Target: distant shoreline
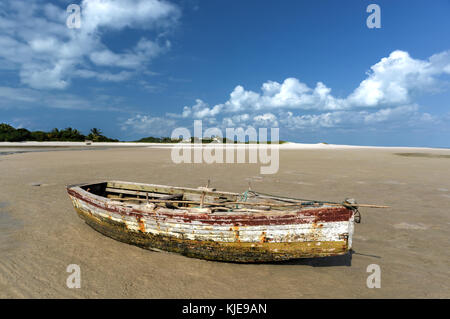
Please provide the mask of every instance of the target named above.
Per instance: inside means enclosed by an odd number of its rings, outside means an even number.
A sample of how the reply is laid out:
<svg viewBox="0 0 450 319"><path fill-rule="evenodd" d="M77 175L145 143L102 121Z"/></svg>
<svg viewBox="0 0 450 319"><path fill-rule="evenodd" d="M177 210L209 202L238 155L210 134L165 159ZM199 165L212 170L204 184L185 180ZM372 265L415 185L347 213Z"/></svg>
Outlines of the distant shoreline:
<svg viewBox="0 0 450 319"><path fill-rule="evenodd" d="M6 148L12 148L20 150L11 150L12 153L20 152L21 149L36 148L32 151L45 151L46 148L59 149L73 148L77 149L82 148L87 150L90 149L117 147L138 147L161 148L170 148L180 144L176 143L156 143L134 142L92 142L89 146L84 142L59 142L55 141L51 142L43 142L30 141L26 142L0 142L0 152ZM267 144L268 148L278 147L281 150L319 149L379 149L402 150L450 150L450 148L426 147L385 146L372 146L350 145L327 144L323 143L311 144L287 142L282 144ZM258 144L246 144L242 143L234 144L226 144L225 142L224 146L229 147L258 147ZM186 146L198 147L201 145L197 144L187 143ZM215 144L200 144L204 147L210 147Z"/></svg>

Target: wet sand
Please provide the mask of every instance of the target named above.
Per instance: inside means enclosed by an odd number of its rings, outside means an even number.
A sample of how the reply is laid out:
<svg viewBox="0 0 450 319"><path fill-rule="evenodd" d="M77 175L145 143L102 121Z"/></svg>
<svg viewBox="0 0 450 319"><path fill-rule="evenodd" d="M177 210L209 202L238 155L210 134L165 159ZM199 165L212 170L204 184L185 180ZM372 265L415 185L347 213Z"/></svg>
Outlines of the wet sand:
<svg viewBox="0 0 450 319"><path fill-rule="evenodd" d="M450 150L347 149L281 150L279 173L272 175L259 175L259 164L173 164L168 149L132 148L118 148L86 151L73 150L21 153L0 156L0 298L7 298L311 298L450 298L449 241L450 209ZM111 179L195 187L204 185L209 178L213 186L220 190L244 192L250 180L252 188L257 191L295 197L341 201L347 197L357 198L358 202L390 205L390 209L361 209L362 223L355 226L353 255L313 260L309 259L279 264L246 265L199 260L168 253L153 252L112 240L93 230L77 216L66 193L65 185ZM78 264L81 268L81 289L69 289L66 285L68 264ZM368 264L378 264L381 268L381 289L369 289L366 285ZM402 156L394 153L411 153Z"/></svg>

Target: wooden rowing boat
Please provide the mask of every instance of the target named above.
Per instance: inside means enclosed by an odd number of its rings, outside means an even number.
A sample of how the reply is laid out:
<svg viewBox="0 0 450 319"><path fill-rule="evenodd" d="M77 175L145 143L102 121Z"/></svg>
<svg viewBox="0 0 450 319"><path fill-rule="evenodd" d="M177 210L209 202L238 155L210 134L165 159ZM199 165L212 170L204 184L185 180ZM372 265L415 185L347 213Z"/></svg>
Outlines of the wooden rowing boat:
<svg viewBox="0 0 450 319"><path fill-rule="evenodd" d="M217 191L209 187L189 188L115 181L91 184L72 185L67 187L68 193L79 216L91 227L103 234L117 240L152 250L160 250L178 253L191 257L222 261L239 262L268 262L310 257L320 257L346 254L351 248L357 206L344 202L343 204L296 200L264 195L249 190L243 194Z"/></svg>

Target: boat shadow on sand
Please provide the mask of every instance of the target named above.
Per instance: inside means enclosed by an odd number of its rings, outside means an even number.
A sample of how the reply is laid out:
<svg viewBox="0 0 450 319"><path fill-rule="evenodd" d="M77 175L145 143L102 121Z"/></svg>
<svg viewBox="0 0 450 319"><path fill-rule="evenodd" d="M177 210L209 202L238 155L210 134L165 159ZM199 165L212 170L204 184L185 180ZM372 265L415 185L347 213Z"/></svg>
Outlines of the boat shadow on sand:
<svg viewBox="0 0 450 319"><path fill-rule="evenodd" d="M288 265L302 265L314 267L326 267L347 266L351 266L352 258L353 254L376 258L381 258L380 256L370 255L366 254L358 253L351 249L347 254L343 255L323 257L317 258L303 258L280 262L274 263L269 264Z"/></svg>

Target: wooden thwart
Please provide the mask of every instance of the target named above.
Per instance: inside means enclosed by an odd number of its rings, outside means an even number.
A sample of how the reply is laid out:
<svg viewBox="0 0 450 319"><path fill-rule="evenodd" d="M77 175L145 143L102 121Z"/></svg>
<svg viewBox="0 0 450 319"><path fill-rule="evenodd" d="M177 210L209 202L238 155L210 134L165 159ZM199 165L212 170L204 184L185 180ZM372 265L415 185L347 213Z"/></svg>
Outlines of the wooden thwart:
<svg viewBox="0 0 450 319"><path fill-rule="evenodd" d="M105 190L108 192L113 193L123 194L136 195L142 196L157 197L161 198L166 197L170 194L165 193L161 194L162 193L148 192L132 190L120 189L107 187ZM184 194L176 194L181 196Z"/></svg>
<svg viewBox="0 0 450 319"><path fill-rule="evenodd" d="M107 188L120 189L125 190L138 191L144 193L148 192L151 193L180 194L185 194L185 196L194 195L201 196L202 193L206 193L206 197L212 196L217 197L223 197L230 200L235 198L237 194L226 192L216 192L214 188L206 189L185 188L179 187L171 187L162 185L142 184L138 183L116 182L107 182Z"/></svg>

